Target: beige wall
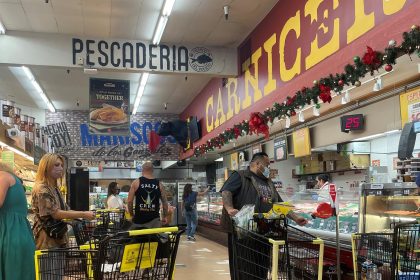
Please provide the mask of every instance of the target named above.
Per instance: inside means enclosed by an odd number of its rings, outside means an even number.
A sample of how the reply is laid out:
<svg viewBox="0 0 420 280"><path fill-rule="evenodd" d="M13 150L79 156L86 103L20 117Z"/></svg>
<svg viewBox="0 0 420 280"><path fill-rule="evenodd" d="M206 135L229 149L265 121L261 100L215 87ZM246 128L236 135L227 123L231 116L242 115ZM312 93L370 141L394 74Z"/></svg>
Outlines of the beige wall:
<svg viewBox="0 0 420 280"><path fill-rule="evenodd" d="M345 115L356 114L363 114L365 118L365 130L360 132L354 131L347 133L341 132L340 125L340 116L328 120L318 124L311 128L311 143L313 148L325 146L350 141L359 138L398 129L401 129L401 122L399 96L395 96L384 100L364 107L345 114Z"/></svg>

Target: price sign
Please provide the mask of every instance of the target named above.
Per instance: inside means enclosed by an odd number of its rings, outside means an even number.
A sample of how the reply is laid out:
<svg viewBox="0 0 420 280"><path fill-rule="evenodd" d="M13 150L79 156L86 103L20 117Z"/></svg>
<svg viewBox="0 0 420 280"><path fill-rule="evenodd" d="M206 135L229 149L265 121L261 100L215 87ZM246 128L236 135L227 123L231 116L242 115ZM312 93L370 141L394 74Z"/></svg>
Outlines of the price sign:
<svg viewBox="0 0 420 280"><path fill-rule="evenodd" d="M334 203L335 203L336 199L336 189L335 184L330 184L329 187L329 193Z"/></svg>

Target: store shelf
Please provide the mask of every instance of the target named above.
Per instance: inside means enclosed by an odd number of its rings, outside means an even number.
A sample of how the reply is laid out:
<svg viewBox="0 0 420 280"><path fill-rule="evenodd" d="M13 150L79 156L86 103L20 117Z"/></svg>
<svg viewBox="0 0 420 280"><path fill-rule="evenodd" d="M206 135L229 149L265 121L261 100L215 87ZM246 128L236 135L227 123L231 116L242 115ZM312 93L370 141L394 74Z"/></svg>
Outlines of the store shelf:
<svg viewBox="0 0 420 280"><path fill-rule="evenodd" d="M294 175L298 176L309 176L323 174L341 173L346 172L355 172L364 171L367 169L346 169L342 170L326 171L313 173L297 174Z"/></svg>

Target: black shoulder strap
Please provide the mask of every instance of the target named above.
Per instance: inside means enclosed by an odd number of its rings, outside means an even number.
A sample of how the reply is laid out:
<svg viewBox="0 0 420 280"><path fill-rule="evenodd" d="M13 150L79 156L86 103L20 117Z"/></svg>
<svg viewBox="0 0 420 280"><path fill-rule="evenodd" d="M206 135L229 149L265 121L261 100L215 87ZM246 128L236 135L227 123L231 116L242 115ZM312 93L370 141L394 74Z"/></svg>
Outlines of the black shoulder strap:
<svg viewBox="0 0 420 280"><path fill-rule="evenodd" d="M57 189L59 188L55 188L57 194L59 198L60 204L60 208L61 210L65 210L64 202L63 202L61 194L59 190Z"/></svg>

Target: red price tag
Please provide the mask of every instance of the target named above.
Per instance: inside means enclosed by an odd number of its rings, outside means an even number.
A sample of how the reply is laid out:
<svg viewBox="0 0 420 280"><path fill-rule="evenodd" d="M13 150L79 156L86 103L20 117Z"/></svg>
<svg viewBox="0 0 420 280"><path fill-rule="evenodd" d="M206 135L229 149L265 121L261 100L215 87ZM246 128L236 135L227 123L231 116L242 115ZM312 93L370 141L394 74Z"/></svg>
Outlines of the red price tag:
<svg viewBox="0 0 420 280"><path fill-rule="evenodd" d="M330 184L329 187L329 193L334 203L335 203L336 199L336 189L335 184Z"/></svg>

